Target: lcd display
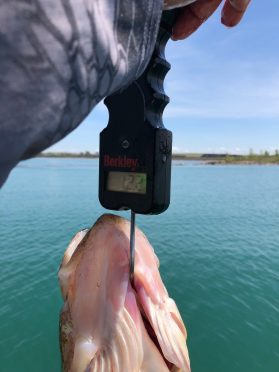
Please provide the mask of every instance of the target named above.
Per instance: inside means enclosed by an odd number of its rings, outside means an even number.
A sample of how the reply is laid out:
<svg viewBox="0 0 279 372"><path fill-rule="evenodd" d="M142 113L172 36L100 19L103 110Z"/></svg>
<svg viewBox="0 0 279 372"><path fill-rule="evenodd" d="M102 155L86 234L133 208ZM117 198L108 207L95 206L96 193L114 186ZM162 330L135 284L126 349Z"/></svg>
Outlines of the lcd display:
<svg viewBox="0 0 279 372"><path fill-rule="evenodd" d="M107 184L107 190L110 191L125 192L129 193L146 194L147 177L146 173L123 172L113 172L113 171L108 173Z"/></svg>

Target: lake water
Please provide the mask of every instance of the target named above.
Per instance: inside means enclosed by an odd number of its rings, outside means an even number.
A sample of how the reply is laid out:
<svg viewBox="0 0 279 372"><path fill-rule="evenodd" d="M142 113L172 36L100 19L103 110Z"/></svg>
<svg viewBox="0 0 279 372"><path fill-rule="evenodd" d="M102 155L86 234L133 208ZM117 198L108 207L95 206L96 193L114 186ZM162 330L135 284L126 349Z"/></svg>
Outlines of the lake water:
<svg viewBox="0 0 279 372"><path fill-rule="evenodd" d="M188 342L193 372L279 372L279 166L208 166L192 162L173 166L172 181L172 199L170 208L161 216L139 216L137 220L139 227L146 233L160 259L162 276L170 294L176 301L188 329ZM0 371L7 372L53 372L61 370L58 337L58 317L61 301L57 278L57 271L64 251L70 239L78 230L91 225L105 210L100 207L97 196L98 164L96 160L74 159L34 159L22 163L15 169L0 193Z"/></svg>

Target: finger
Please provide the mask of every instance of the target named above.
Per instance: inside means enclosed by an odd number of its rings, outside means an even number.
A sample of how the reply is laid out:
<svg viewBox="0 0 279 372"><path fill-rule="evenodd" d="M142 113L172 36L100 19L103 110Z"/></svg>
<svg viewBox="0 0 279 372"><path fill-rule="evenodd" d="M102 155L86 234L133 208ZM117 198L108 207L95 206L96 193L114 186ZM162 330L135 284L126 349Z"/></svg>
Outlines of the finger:
<svg viewBox="0 0 279 372"><path fill-rule="evenodd" d="M223 0L200 0L196 2L181 9L179 12L177 20L173 28L172 39L175 40L179 40L184 39L198 29L201 25L203 23L207 20L220 4Z"/></svg>
<svg viewBox="0 0 279 372"><path fill-rule="evenodd" d="M225 4L222 11L222 16L221 20L223 24L229 27L232 27L238 24L242 18L251 0L226 0Z"/></svg>

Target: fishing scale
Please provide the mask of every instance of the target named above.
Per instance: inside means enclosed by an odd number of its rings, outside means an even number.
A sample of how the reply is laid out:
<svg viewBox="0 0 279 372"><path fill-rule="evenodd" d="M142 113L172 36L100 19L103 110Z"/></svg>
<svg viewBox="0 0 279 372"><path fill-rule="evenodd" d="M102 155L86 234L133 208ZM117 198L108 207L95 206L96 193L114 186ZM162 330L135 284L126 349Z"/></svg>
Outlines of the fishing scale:
<svg viewBox="0 0 279 372"><path fill-rule="evenodd" d="M169 102L169 97L165 94L163 84L165 76L170 68L170 64L166 61L164 52L166 44L171 35L176 13L173 9L163 13L153 55L147 67L142 75L128 86L106 98L104 102L109 112L109 121L107 126L100 134L99 175L99 199L102 206L111 210L131 210L130 257L130 275L133 279L134 261L135 214L160 214L168 208L170 201L171 169L172 141L172 132L165 128L162 119L163 110Z"/></svg>

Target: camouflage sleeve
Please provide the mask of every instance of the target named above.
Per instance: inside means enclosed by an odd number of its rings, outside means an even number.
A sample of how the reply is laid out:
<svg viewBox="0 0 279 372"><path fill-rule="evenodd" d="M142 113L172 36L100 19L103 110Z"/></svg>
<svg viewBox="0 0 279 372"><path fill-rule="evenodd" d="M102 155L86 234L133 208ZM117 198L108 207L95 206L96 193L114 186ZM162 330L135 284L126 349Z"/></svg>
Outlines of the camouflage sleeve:
<svg viewBox="0 0 279 372"><path fill-rule="evenodd" d="M4 182L11 169L22 159L30 157L54 144L78 126L85 117L101 99L140 75L150 58L153 48L164 0L0 0L0 187Z"/></svg>

